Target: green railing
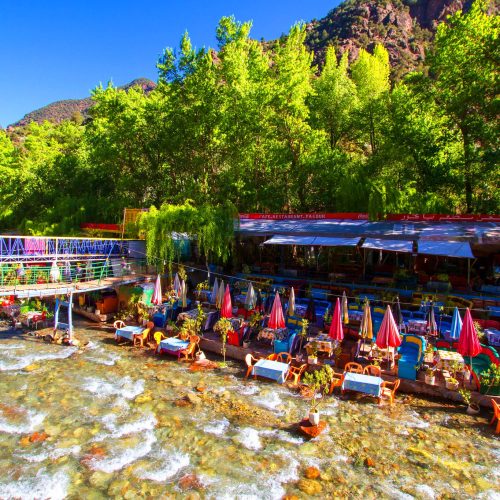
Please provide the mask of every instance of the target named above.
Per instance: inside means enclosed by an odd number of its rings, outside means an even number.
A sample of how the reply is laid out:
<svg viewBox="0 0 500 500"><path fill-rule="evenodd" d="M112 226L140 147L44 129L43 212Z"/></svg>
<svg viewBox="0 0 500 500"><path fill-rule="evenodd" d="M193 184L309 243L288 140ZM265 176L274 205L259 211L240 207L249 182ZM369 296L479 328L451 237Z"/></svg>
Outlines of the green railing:
<svg viewBox="0 0 500 500"><path fill-rule="evenodd" d="M16 263L0 265L0 287L15 287L21 285L29 285L41 287L44 285L50 286L56 284L71 284L87 282L100 282L104 279L111 277L123 277L146 272L146 264L145 260L133 260L108 259L104 260L83 262L80 266L76 263L59 263L56 270L52 265L37 266L39 265L25 265L21 266Z"/></svg>

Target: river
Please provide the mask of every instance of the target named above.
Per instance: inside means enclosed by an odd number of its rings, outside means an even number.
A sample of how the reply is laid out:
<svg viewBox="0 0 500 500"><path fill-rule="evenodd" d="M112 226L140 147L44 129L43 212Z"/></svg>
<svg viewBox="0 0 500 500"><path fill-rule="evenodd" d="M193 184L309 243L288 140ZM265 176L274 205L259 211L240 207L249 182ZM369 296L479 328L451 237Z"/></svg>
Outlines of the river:
<svg viewBox="0 0 500 500"><path fill-rule="evenodd" d="M321 412L328 425L325 433L308 442L290 428L307 414L307 403L295 391L272 382L245 380L242 363L228 362L228 367L208 372L191 372L187 365L168 357L159 358L127 345L116 346L111 333L80 327L75 331L91 341L85 350L47 344L27 334L0 333L0 498L156 498L162 495L181 498L252 498L275 499L311 496L362 498L500 498L500 442L488 425L489 412L477 417L465 415L464 407L399 394L396 404L379 406L371 399L342 399L337 395L325 399Z"/></svg>

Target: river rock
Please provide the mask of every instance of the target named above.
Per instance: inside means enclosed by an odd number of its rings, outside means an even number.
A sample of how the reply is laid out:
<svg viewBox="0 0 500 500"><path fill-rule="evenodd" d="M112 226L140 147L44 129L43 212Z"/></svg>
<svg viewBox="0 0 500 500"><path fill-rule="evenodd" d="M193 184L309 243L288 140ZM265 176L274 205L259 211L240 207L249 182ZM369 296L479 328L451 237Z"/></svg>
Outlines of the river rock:
<svg viewBox="0 0 500 500"><path fill-rule="evenodd" d="M192 404L197 405L195 404L200 404L202 401L200 397L193 393L188 393L186 397L188 401Z"/></svg>
<svg viewBox="0 0 500 500"><path fill-rule="evenodd" d="M112 474L101 471L96 471L90 476L89 481L92 486L99 489L103 489L107 488L113 476Z"/></svg>
<svg viewBox="0 0 500 500"><path fill-rule="evenodd" d="M316 495L322 493L322 488L321 484L317 481L312 479L299 479L298 486L299 490L308 495Z"/></svg>
<svg viewBox="0 0 500 500"><path fill-rule="evenodd" d="M315 479L319 478L321 474L318 468L314 467L315 466L310 466L305 470L305 474L304 474L307 479Z"/></svg>
<svg viewBox="0 0 500 500"><path fill-rule="evenodd" d="M108 490L108 495L113 496L122 496L126 493L130 486L130 484L128 480L122 479L119 479L115 480L109 485Z"/></svg>
<svg viewBox="0 0 500 500"><path fill-rule="evenodd" d="M198 489L203 489L203 485L199 479L195 474L185 474L179 481L179 486L181 490L185 491L191 489L200 490Z"/></svg>
<svg viewBox="0 0 500 500"><path fill-rule="evenodd" d="M38 369L39 367L39 365L35 364L30 364L24 368L24 371L30 372Z"/></svg>

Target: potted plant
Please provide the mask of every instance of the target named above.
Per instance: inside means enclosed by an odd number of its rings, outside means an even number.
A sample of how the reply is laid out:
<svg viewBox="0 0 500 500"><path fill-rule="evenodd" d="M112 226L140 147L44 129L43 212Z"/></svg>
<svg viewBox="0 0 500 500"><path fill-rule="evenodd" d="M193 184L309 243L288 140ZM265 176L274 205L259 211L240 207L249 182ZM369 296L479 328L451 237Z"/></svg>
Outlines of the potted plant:
<svg viewBox="0 0 500 500"><path fill-rule="evenodd" d="M459 389L459 393L461 396L463 401L467 406L467 411L466 409L467 414L471 415L475 415L479 414L480 410L480 408L478 404L473 402L471 402L471 391L468 390L464 388Z"/></svg>
<svg viewBox="0 0 500 500"><path fill-rule="evenodd" d="M214 332L218 333L220 335L222 344L221 352L223 356L223 362L221 366L226 366L226 345L228 333L233 329L231 321L227 318L220 318L215 324L213 328Z"/></svg>
<svg viewBox="0 0 500 500"><path fill-rule="evenodd" d="M300 331L298 334L300 338L300 342L298 350L299 353L302 349L303 343L304 341L307 337L309 321L306 319L302 319L302 326Z"/></svg>
<svg viewBox="0 0 500 500"><path fill-rule="evenodd" d="M318 344L315 340L309 344L307 348L308 352L308 363L311 364L317 364L318 360L317 356L318 352Z"/></svg>
<svg viewBox="0 0 500 500"><path fill-rule="evenodd" d="M433 369L431 368L427 368L425 375L425 383L430 385L434 385L435 383L435 373Z"/></svg>
<svg viewBox="0 0 500 500"><path fill-rule="evenodd" d="M480 384L480 392L487 395L491 392L492 395L500 395L500 365L491 364L489 368L481 373Z"/></svg>
<svg viewBox="0 0 500 500"><path fill-rule="evenodd" d="M319 424L320 419L319 406L328 392L330 383L332 379L333 369L328 365L324 365L322 368L311 373L307 372L304 374L303 381L310 391L311 395L309 413L308 418L311 425L316 426Z"/></svg>
<svg viewBox="0 0 500 500"><path fill-rule="evenodd" d="M449 390L457 390L459 386L459 382L454 378L452 377L447 377L445 380L446 384L446 388Z"/></svg>

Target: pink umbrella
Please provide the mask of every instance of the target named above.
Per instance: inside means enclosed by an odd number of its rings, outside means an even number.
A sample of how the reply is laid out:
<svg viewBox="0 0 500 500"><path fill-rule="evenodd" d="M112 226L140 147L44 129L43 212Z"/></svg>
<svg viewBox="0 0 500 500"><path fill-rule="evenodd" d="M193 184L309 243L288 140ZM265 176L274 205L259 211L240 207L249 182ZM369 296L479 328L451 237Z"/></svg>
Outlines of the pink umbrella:
<svg viewBox="0 0 500 500"><path fill-rule="evenodd" d="M392 314L390 306L388 304L386 311L376 338L376 345L383 349L387 349L390 347L396 348L401 344L402 340L400 336L398 327L396 323ZM387 358L389 361L389 351L387 354Z"/></svg>
<svg viewBox="0 0 500 500"><path fill-rule="evenodd" d="M274 329L281 328L285 328L285 322L281 302L278 292L276 292L275 298L273 304L268 324L268 327Z"/></svg>
<svg viewBox="0 0 500 500"><path fill-rule="evenodd" d="M154 305L158 305L162 304L162 296L161 281L160 276L158 273L151 301Z"/></svg>
<svg viewBox="0 0 500 500"><path fill-rule="evenodd" d="M229 285L226 285L226 287L222 305L221 310L221 316L225 318L231 318L232 316L232 305L230 293Z"/></svg>
<svg viewBox="0 0 500 500"><path fill-rule="evenodd" d="M477 356L482 350L477 334L471 315L469 308L467 307L458 343L457 351L463 356L468 356L471 358Z"/></svg>
<svg viewBox="0 0 500 500"><path fill-rule="evenodd" d="M339 342L343 340L344 336L342 323L340 301L338 297L337 297L332 319L329 331L329 337Z"/></svg>

